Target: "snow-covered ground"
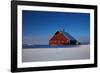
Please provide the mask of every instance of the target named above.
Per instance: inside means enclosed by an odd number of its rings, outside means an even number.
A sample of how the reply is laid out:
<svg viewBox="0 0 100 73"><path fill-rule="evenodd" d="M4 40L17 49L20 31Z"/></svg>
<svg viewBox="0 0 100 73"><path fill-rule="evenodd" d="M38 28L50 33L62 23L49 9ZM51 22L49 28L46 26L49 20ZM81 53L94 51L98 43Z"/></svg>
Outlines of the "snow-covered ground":
<svg viewBox="0 0 100 73"><path fill-rule="evenodd" d="M22 61L25 62L33 62L37 61L35 62L40 61L49 61L64 60L74 60L85 59L89 59L90 57L90 45L80 45L76 47L64 48L38 48L36 49L32 48L28 49L30 48L24 49L22 51Z"/></svg>

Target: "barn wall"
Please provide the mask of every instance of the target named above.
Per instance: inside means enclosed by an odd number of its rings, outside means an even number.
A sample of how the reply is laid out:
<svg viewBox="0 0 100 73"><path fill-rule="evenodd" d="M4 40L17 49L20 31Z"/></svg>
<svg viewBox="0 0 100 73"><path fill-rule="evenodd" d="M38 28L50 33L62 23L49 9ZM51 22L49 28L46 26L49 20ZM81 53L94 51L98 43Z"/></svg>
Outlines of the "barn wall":
<svg viewBox="0 0 100 73"><path fill-rule="evenodd" d="M49 45L62 45L69 44L69 39L64 36L63 34L59 33L57 34L55 34L49 41Z"/></svg>

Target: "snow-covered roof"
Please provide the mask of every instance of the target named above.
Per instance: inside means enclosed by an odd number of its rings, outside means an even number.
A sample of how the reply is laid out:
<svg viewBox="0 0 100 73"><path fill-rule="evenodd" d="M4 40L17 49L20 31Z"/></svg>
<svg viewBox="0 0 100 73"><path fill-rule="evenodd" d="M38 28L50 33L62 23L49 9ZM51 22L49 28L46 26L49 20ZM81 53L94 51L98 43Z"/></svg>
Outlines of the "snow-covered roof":
<svg viewBox="0 0 100 73"><path fill-rule="evenodd" d="M63 35L71 40L76 40L76 39L72 37L69 33L62 31L59 32L63 34Z"/></svg>

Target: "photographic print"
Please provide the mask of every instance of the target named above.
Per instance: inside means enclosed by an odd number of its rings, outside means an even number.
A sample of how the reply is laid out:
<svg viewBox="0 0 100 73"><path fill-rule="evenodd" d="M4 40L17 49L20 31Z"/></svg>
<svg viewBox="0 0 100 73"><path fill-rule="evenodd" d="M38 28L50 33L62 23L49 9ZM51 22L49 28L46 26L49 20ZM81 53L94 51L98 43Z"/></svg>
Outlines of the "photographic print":
<svg viewBox="0 0 100 73"><path fill-rule="evenodd" d="M12 1L12 49L11 70L12 72L27 71L32 71L47 70L64 69L79 68L92 67L96 67L97 65L97 8L96 6L88 5L78 5L70 4L50 3L39 2L17 1Z"/></svg>
<svg viewBox="0 0 100 73"><path fill-rule="evenodd" d="M90 14L88 13L83 13L65 12L59 12L41 11L37 11L23 10L22 13L22 47L22 61L24 62L41 61L48 61L65 60L73 60L86 59L90 59Z"/></svg>

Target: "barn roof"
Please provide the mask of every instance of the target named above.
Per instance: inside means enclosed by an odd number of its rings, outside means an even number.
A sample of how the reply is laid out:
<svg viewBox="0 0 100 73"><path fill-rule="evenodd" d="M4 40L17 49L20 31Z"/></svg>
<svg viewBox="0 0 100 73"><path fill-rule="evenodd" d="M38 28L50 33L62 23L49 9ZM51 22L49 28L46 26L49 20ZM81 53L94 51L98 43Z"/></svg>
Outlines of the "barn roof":
<svg viewBox="0 0 100 73"><path fill-rule="evenodd" d="M63 31L62 31L59 32L63 34L63 35L71 40L77 40L68 33Z"/></svg>

